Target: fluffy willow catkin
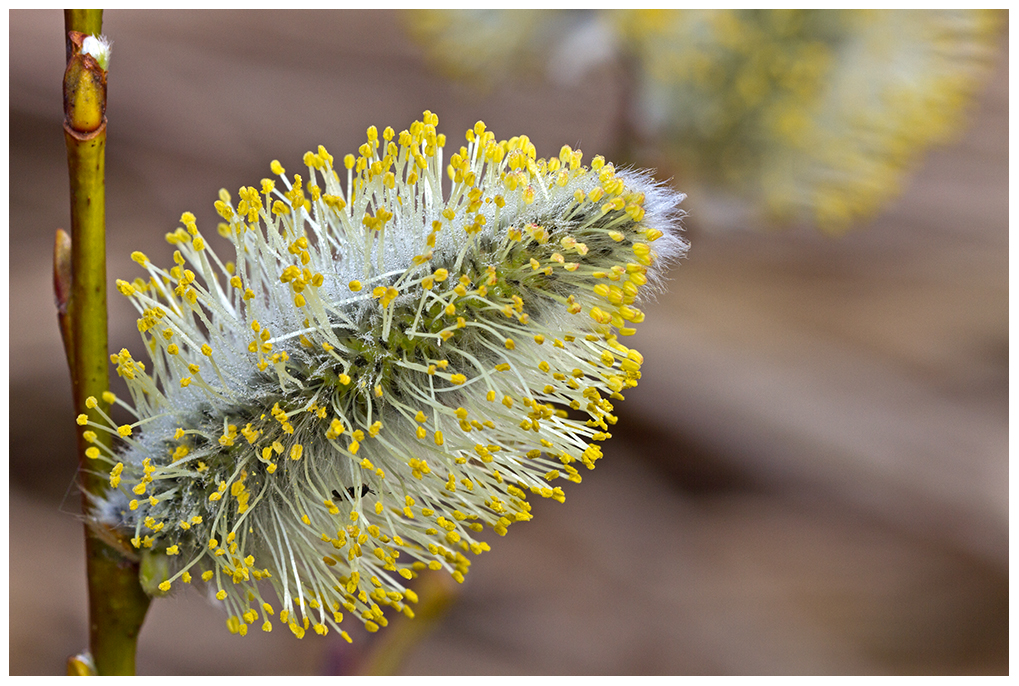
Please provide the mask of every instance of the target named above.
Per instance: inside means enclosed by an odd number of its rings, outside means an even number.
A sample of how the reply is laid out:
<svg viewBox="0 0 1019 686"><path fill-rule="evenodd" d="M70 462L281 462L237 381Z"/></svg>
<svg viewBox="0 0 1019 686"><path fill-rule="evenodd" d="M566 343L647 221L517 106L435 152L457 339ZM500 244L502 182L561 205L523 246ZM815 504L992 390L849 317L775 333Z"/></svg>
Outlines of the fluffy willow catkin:
<svg viewBox="0 0 1019 686"><path fill-rule="evenodd" d="M149 278L116 282L140 313L138 324L152 368L123 350L111 357L130 390L131 403L113 399L136 417L132 424L78 422L121 437L112 453L96 444L88 454L109 469L111 489L94 508L96 522L125 532L148 572L154 594L200 580L227 606L229 630L243 635L254 624L269 632L275 617L298 635L338 630L346 612L374 631L387 623L383 607L413 615L411 582L422 569L445 570L461 582L473 555L489 549L479 535L486 526L502 536L511 523L530 519L529 494L563 501L558 479L580 482L580 468L593 468L616 420L612 404L640 378L641 355L623 343L644 316L634 303L660 280L663 264L681 255L679 195L640 172L616 170L599 156L583 167L581 152L564 147L557 158L540 159L526 136L498 142L481 122L467 132L466 143L443 164L444 135L436 133L437 116L427 112L406 131L368 129L368 142L338 165L324 147L303 157L308 173L288 176L277 161L270 166L279 179L240 189L237 204L221 190L219 231L234 247L233 261L222 261L206 242L189 212L167 240L177 248L168 271L133 253Z"/></svg>

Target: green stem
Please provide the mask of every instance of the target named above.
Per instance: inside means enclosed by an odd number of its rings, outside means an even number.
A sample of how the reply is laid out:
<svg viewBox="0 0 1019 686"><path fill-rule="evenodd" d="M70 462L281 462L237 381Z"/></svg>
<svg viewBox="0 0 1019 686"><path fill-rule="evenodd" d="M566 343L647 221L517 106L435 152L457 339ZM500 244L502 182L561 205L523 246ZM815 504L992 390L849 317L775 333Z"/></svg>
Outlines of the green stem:
<svg viewBox="0 0 1019 686"><path fill-rule="evenodd" d="M70 333L67 354L71 372L76 413L86 410L87 397L95 397L104 411L103 393L109 389L108 364L105 248L105 218L106 72L92 59L80 55L81 34L98 34L101 30L102 10L65 10L65 27L68 33L68 66L64 81L65 122L64 127L68 159L71 204L70 289L61 326ZM138 565L98 536L98 532L86 524L85 534L90 616L90 650L97 674L134 674L137 639L150 600L138 582ZM89 445L79 429L78 446L83 503L87 523L93 497L103 494L109 481L91 465L84 452ZM59 237L55 261L59 278L66 284L66 273L60 274L62 256ZM97 410L86 411L92 421L103 422ZM98 439L108 441L103 431Z"/></svg>
<svg viewBox="0 0 1019 686"><path fill-rule="evenodd" d="M74 391L76 410L82 411L87 397L97 397L102 409L106 408L100 397L108 388L105 246L105 190L104 175L105 125L92 134L80 135L65 125L65 142L67 147L71 202L71 290L67 309L70 320ZM105 479L83 461L82 484L86 493L102 493ZM88 412L90 420L103 422L97 409ZM80 438L79 447L85 445Z"/></svg>
<svg viewBox="0 0 1019 686"><path fill-rule="evenodd" d="M99 35L102 30L102 22L103 10L99 9L64 9L65 31L77 31L89 35Z"/></svg>

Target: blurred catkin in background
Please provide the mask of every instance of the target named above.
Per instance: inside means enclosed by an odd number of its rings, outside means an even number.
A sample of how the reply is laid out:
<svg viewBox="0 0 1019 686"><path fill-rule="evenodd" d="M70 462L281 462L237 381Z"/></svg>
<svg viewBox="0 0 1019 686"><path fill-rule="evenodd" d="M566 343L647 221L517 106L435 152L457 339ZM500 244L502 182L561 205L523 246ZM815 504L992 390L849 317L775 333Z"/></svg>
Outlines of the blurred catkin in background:
<svg viewBox="0 0 1019 686"><path fill-rule="evenodd" d="M883 204L895 197L923 151L955 135L990 68L999 26L997 13L985 10L911 11L901 10L609 10L598 11L420 10L409 13L408 24L432 62L451 76L487 87L511 77L547 78L562 84L582 79L587 71L599 73L611 62L625 70L628 87L618 105L622 119L617 146L632 153L634 163L658 165L690 193L703 225L744 229L766 224L809 224L835 233L874 216Z"/></svg>

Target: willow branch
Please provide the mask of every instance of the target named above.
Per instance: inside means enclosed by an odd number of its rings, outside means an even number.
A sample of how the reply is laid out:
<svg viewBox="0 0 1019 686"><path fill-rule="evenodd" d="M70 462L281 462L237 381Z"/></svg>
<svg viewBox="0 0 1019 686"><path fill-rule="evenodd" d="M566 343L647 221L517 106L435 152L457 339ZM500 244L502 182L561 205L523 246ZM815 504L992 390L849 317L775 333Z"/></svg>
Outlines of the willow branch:
<svg viewBox="0 0 1019 686"><path fill-rule="evenodd" d="M65 15L68 60L64 78L64 128L70 183L71 215L70 243L58 231L54 259L58 311L71 373L76 412L86 411L91 421L102 422L98 409L105 410L104 393L109 389L106 293L105 226L106 65L81 50L87 35L98 35L101 30L102 10L66 10ZM134 674L138 634L150 601L139 585L137 564L123 555L88 525L85 532L90 618L90 653L96 674ZM90 446L79 429L78 446L83 504L87 522L94 497L103 493L108 484L99 471L91 467L84 451ZM82 674L80 655L70 659L67 671ZM97 398L98 408L87 409L86 398ZM108 440L102 433L96 441Z"/></svg>

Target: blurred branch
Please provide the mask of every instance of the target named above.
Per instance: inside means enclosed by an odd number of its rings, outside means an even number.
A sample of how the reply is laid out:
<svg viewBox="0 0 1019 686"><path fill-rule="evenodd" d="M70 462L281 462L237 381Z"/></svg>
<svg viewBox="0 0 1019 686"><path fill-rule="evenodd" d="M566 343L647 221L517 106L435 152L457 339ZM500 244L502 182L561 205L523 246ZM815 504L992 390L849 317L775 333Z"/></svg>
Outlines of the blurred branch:
<svg viewBox="0 0 1019 686"><path fill-rule="evenodd" d="M362 660L358 670L361 675L389 676L398 674L408 654L439 624L459 595L459 586L448 573L423 572L414 587L418 600L413 618L397 615L384 633L380 633L370 652Z"/></svg>

